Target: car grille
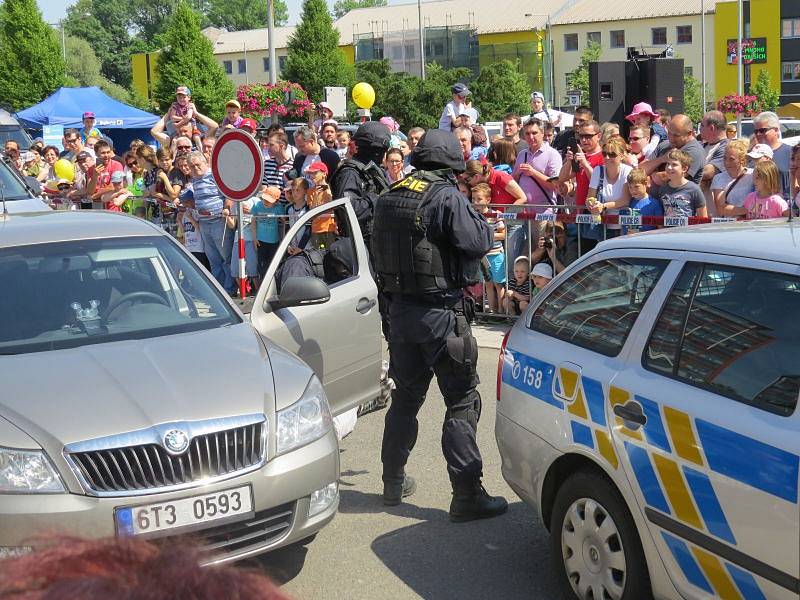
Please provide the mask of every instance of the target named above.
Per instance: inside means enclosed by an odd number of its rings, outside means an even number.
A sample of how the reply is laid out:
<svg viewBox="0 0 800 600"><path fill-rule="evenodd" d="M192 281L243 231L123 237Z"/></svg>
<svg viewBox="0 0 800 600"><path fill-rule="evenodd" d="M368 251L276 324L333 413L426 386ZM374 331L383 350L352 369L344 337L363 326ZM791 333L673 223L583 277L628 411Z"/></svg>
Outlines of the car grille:
<svg viewBox="0 0 800 600"><path fill-rule="evenodd" d="M259 422L193 436L187 449L179 455L171 454L158 443L140 444L84 451L69 451L65 454L72 462L81 477L88 492L100 495L117 493L161 491L223 476L249 469L262 463L266 453L266 421Z"/></svg>
<svg viewBox="0 0 800 600"><path fill-rule="evenodd" d="M200 547L203 554L204 561L213 562L231 555L257 548L267 546L280 540L291 528L293 521L295 506L294 501L277 507L256 512L253 517L247 520L230 523L207 529L183 536L172 537L166 538L172 543L184 537L199 540Z"/></svg>

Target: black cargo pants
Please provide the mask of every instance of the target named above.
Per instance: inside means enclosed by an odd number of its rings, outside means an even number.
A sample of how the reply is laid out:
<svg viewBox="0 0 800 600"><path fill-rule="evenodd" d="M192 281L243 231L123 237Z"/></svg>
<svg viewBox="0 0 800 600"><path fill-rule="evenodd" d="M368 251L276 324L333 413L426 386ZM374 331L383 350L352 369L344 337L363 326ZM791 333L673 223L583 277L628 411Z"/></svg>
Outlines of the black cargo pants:
<svg viewBox="0 0 800 600"><path fill-rule="evenodd" d="M476 340L472 335L462 303L455 309L400 302L393 299L391 306L392 335L389 341L390 360L389 373L396 385L386 417L382 449L383 475L384 481L402 478L406 464L417 439L418 425L417 415L424 402L432 377L435 373L446 407L442 432L442 448L451 481L455 484L469 484L478 481L482 475L482 459L476 442L476 431L481 409L481 400L476 387L479 381L476 368L478 354Z"/></svg>

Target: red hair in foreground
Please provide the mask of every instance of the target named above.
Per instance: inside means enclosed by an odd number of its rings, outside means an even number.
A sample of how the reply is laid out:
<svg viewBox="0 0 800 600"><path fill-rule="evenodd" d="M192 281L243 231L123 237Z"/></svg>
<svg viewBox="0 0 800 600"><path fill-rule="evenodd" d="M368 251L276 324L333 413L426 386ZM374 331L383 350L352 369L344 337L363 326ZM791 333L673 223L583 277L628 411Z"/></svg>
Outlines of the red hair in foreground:
<svg viewBox="0 0 800 600"><path fill-rule="evenodd" d="M59 599L102 600L203 600L207 599L246 600L290 600L266 576L230 565L199 567L199 550L182 542L178 545L158 544L132 538L94 540L60 537L34 552L20 557L0 560L0 598L11 600L54 600Z"/></svg>

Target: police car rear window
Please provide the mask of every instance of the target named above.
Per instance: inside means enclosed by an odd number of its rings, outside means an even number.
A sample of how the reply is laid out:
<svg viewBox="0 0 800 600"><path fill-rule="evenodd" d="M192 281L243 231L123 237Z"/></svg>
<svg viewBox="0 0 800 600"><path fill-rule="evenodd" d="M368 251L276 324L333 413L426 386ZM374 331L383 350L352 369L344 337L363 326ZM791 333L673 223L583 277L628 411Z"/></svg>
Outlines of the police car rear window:
<svg viewBox="0 0 800 600"><path fill-rule="evenodd" d="M787 274L712 264L689 263L674 286L654 327L643 355L643 366L647 369L782 416L789 416L795 409L800 391L800 323L795 315L800 304L800 278Z"/></svg>
<svg viewBox="0 0 800 600"><path fill-rule="evenodd" d="M638 258L614 258L593 263L575 273L557 288L536 311L529 327L539 332L609 356L616 356L621 350L647 298L668 264L666 260Z"/></svg>

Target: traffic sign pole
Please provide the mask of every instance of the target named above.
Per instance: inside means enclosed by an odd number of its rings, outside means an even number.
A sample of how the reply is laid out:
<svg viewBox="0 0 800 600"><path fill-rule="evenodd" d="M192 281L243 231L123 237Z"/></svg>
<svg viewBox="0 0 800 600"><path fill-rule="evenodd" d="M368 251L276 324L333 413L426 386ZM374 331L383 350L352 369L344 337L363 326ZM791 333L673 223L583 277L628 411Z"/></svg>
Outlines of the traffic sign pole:
<svg viewBox="0 0 800 600"><path fill-rule="evenodd" d="M260 147L254 138L247 132L235 129L224 131L212 150L211 168L216 184L225 197L239 203L237 228L239 240L238 268L240 296L242 300L246 297L247 289L246 262L246 251L243 220L244 212L241 202L254 196L261 186L264 173L264 162Z"/></svg>
<svg viewBox="0 0 800 600"><path fill-rule="evenodd" d="M240 299L243 300L246 298L247 290L246 262L246 251L244 235L244 225L243 223L244 209L241 201L238 205L238 242L239 258L238 262L240 283L239 281L240 295Z"/></svg>

